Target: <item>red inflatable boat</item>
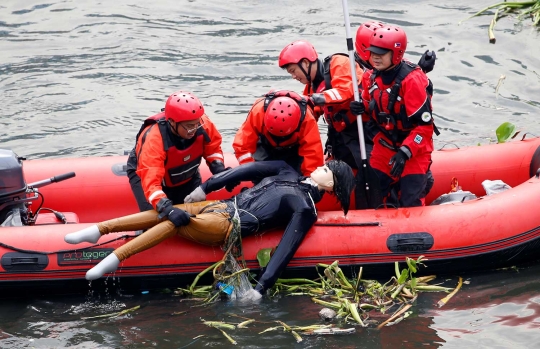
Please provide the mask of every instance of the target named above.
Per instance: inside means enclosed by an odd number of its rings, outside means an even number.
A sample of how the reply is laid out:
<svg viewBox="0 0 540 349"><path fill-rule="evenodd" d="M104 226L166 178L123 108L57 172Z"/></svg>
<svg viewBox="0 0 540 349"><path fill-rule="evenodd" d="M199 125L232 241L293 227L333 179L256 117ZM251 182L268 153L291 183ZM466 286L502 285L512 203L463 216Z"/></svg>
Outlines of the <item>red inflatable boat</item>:
<svg viewBox="0 0 540 349"><path fill-rule="evenodd" d="M305 239L286 270L290 276L313 271L316 263L330 263L337 259L346 272L356 271L363 265L365 273L392 275L395 261L404 261L405 257L427 256L429 273L450 273L497 268L540 259L540 218L534 205L540 194L540 179L536 176L540 165L540 137L505 143L453 149L444 149L434 152L432 170L436 182L427 199L428 204L448 192L453 178L457 179L463 190L473 192L466 200L413 208L383 208L375 210L350 211L347 217L343 216L334 199L328 195L319 205L319 219ZM84 243L76 246L65 243L63 237L97 222L137 212L137 206L131 192L125 172L127 156L59 159L27 160L23 162L25 181L20 178L23 168L8 169L5 173L16 179L0 187L0 209L27 200L31 211L35 212L41 207L33 225L0 227L0 296L9 294L64 293L87 289L89 283L84 278L87 270L135 235L135 231L105 235L97 244ZM195 244L176 236L123 262L114 276L121 277L120 285L127 289L184 286L193 280L193 276L221 258L224 253L219 249ZM250 268L258 268L256 254L261 249L277 246L282 231L274 231L244 239L244 256ZM485 180L501 180L513 188L487 197L481 183ZM210 195L209 199L232 195L222 190ZM237 163L231 154L225 159L228 166ZM207 178L209 171L203 167L203 177ZM9 158L8 151L2 155Z"/></svg>

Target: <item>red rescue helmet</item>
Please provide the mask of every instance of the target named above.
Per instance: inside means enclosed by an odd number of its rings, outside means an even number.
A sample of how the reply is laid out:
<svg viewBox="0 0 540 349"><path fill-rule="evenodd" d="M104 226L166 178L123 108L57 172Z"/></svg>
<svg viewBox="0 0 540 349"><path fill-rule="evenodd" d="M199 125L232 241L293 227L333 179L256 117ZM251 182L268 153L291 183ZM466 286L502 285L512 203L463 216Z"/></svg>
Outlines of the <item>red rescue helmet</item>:
<svg viewBox="0 0 540 349"><path fill-rule="evenodd" d="M165 116L167 120L172 120L176 122L190 121L198 119L204 115L204 108L199 99L189 92L183 91L178 91L169 96L165 106Z"/></svg>
<svg viewBox="0 0 540 349"><path fill-rule="evenodd" d="M314 62L318 59L318 55L313 45L305 40L299 40L291 43L284 48L281 52L279 56L278 63L281 68L289 64L298 64L302 59L306 59L310 61L310 62Z"/></svg>
<svg viewBox="0 0 540 349"><path fill-rule="evenodd" d="M407 44L407 37L405 31L401 28L397 26L386 26L382 28L375 28L372 36L370 40L370 44L368 51L378 54L384 54L389 51L393 51L392 62L395 65L402 61Z"/></svg>
<svg viewBox="0 0 540 349"><path fill-rule="evenodd" d="M298 127L301 117L301 112L300 107L296 101L288 97L283 96L281 97L277 97L270 102L266 110L264 118L264 124L269 133L275 136L282 137L292 134Z"/></svg>
<svg viewBox="0 0 540 349"><path fill-rule="evenodd" d="M374 21L370 21L361 24L358 29L356 35L355 44L355 48L357 53L362 60L366 62L370 59L370 53L367 49L370 45L370 40L376 28L383 28L384 26L383 22Z"/></svg>

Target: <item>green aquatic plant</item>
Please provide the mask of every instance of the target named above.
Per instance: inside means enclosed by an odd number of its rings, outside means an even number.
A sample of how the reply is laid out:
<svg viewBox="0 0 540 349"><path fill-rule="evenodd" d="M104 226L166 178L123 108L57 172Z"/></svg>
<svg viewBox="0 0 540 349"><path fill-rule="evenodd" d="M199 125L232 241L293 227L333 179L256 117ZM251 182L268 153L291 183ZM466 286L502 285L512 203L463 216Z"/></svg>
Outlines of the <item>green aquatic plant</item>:
<svg viewBox="0 0 540 349"><path fill-rule="evenodd" d="M521 132L520 130L516 131L516 127L513 123L509 122L504 122L500 125L499 125L495 131L496 137L496 142L499 143L504 143L509 140L515 138ZM495 142L494 138L489 137L488 139L490 144ZM476 145L480 146L483 144L479 143ZM525 138L526 134L524 134L523 138Z"/></svg>
<svg viewBox="0 0 540 349"><path fill-rule="evenodd" d="M534 0L536 1L514 2L500 2L489 6L481 10L469 17L459 22L459 24L469 19L480 15L492 9L496 9L488 29L489 42L495 44L496 40L493 30L498 19L503 17L510 13L518 12L518 20L522 20L527 17L532 17L534 27L540 25L540 0Z"/></svg>
<svg viewBox="0 0 540 349"><path fill-rule="evenodd" d="M513 123L507 122L503 122L496 130L496 134L498 143L505 143L508 139L513 138L519 133L519 131L515 133L514 134L515 129L515 125Z"/></svg>
<svg viewBox="0 0 540 349"><path fill-rule="evenodd" d="M399 263L395 262L395 275L387 282L383 284L376 280L361 279L362 267L355 279L348 279L339 266L339 262L335 261L331 264L318 264L317 268L324 268L322 273L318 271L319 278L314 280L296 279L278 279L275 285L269 292L272 296L282 295L291 296L307 295L312 297L313 302L336 311L338 318L353 322L363 327L367 327L371 324L370 317L370 312L375 311L385 314L397 308L391 316L383 324L387 326L399 322L411 314L405 310L411 307L417 298L419 292L449 292L453 289L436 285L427 284L436 278L434 275L418 277L414 276L427 259L420 255L416 260L408 257L405 260L406 267L400 269ZM445 304L451 297L447 297L444 302Z"/></svg>

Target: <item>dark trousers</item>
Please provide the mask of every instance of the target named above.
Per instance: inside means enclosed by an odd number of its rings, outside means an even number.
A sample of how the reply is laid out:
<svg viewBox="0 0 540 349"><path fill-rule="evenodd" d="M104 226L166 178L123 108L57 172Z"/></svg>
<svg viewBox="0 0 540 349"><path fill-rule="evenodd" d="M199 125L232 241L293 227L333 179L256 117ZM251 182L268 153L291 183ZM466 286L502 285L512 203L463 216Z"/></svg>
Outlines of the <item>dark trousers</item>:
<svg viewBox="0 0 540 349"><path fill-rule="evenodd" d="M280 160L284 161L289 165L295 169L302 176L301 167L303 161L303 157L298 154L298 146L285 150L279 151L274 150L274 151L268 149L259 141L258 141L255 153L253 154L253 158L257 161L267 161Z"/></svg>
<svg viewBox="0 0 540 349"><path fill-rule="evenodd" d="M423 206L424 202L426 185L428 180L427 174L414 174L403 176L396 182L392 177L381 171L374 169L379 177L381 193L386 204L390 206L401 207L410 207Z"/></svg>
<svg viewBox="0 0 540 349"><path fill-rule="evenodd" d="M327 150L334 159L343 161L354 169L357 169L356 177L355 202L355 209L364 209L368 208L363 192L365 184L364 174L362 168L362 163L359 140L357 126L355 123L341 132L336 132L333 128L329 128L328 133L328 139L326 144ZM366 152L367 162L369 165L369 159L374 145L366 138Z"/></svg>

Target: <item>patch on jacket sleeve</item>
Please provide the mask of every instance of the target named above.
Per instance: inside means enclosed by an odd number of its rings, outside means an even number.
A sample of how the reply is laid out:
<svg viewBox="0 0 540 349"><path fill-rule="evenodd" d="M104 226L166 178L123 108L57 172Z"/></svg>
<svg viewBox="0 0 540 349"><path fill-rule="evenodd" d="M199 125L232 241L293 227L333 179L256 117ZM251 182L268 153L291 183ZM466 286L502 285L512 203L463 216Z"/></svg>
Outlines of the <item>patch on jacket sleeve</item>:
<svg viewBox="0 0 540 349"><path fill-rule="evenodd" d="M414 142L418 144L420 144L421 143L423 139L422 136L421 136L417 134L414 139Z"/></svg>
<svg viewBox="0 0 540 349"><path fill-rule="evenodd" d="M429 112L424 112L421 117L422 121L427 123L431 120L432 116Z"/></svg>

